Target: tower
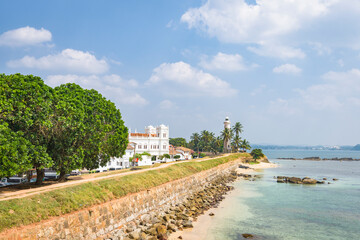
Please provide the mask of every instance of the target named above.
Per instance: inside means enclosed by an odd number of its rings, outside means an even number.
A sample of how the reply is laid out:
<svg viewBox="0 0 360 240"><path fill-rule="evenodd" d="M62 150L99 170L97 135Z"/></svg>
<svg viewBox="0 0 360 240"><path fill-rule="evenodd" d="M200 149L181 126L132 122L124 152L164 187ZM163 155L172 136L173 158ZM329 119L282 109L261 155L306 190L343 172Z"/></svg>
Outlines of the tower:
<svg viewBox="0 0 360 240"><path fill-rule="evenodd" d="M228 139L224 139L224 152L226 153L231 152L231 143L230 145L231 140L230 138ZM230 130L231 132L231 123L228 116L227 118L226 116L224 123L224 131L228 131L226 130L227 128L229 132Z"/></svg>

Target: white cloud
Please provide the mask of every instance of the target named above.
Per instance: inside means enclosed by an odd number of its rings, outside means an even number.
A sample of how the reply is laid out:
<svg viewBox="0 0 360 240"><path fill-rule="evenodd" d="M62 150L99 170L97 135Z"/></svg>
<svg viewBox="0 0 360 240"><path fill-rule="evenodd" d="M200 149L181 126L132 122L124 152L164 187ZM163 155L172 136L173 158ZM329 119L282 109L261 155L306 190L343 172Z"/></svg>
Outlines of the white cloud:
<svg viewBox="0 0 360 240"><path fill-rule="evenodd" d="M257 88L253 90L250 94L252 96L256 96L263 93L263 91L268 87L264 84L261 85Z"/></svg>
<svg viewBox="0 0 360 240"><path fill-rule="evenodd" d="M316 84L309 87L305 89L299 89L295 90L300 94L302 101L310 106L315 109L337 109L354 106L358 104L357 100L360 95L360 69L353 69L346 72L335 72L331 71L323 75L324 82L320 84Z"/></svg>
<svg viewBox="0 0 360 240"><path fill-rule="evenodd" d="M128 104L142 106L148 104L148 101L139 94L133 90L139 85L135 80L123 80L120 76L115 74L102 76L100 77L96 75L81 76L79 75L72 75L51 75L47 77L46 82L49 85L53 87L58 86L62 84L69 83L75 83L87 89L94 89L98 91L103 94L106 98L110 98L112 100L116 103L123 104Z"/></svg>
<svg viewBox="0 0 360 240"><path fill-rule="evenodd" d="M277 114L288 116L297 115L300 113L299 109L298 109L294 106L290 100L282 99L283 98L279 98L274 101L270 101L269 107L268 108L268 112L271 114L279 115Z"/></svg>
<svg viewBox="0 0 360 240"><path fill-rule="evenodd" d="M97 74L106 72L109 68L107 61L103 59L99 60L93 55L90 53L72 49L65 49L60 53L37 58L30 56L26 56L18 60L14 60L7 62L7 66L11 68L28 68L44 70L53 71L63 71L75 73Z"/></svg>
<svg viewBox="0 0 360 240"><path fill-rule="evenodd" d="M43 28L39 29L37 29L27 26L28 27L24 27L12 30L5 32L0 35L0 46L13 46L11 47L21 46L34 45L42 43L51 41L52 37L52 36L51 32Z"/></svg>
<svg viewBox="0 0 360 240"><path fill-rule="evenodd" d="M240 71L245 70L248 68L244 62L244 61L241 55L237 54L232 55L219 52L218 54L214 56L213 56L210 60L208 56L204 56L199 64L202 67L209 70L214 70L233 71Z"/></svg>
<svg viewBox="0 0 360 240"><path fill-rule="evenodd" d="M176 104L169 100L162 100L164 101L160 102L159 107L162 109L168 110L169 109L175 108Z"/></svg>
<svg viewBox="0 0 360 240"><path fill-rule="evenodd" d="M253 52L260 56L270 57L274 57L278 58L285 59L295 58L302 59L306 57L306 54L301 50L302 49L285 46L281 46L265 44L262 44L257 47L249 47L247 48L248 50Z"/></svg>
<svg viewBox="0 0 360 240"><path fill-rule="evenodd" d="M191 8L181 17L181 21L187 23L189 28L194 28L203 30L213 37L217 37L221 41L235 43L260 43L271 40L270 41L300 29L308 22L327 14L330 6L337 0L330 0L257 0L255 5L249 4L244 0L230 0L226 1L220 0L208 0L205 4L198 8Z"/></svg>
<svg viewBox="0 0 360 240"><path fill-rule="evenodd" d="M151 85L156 84L161 87L168 87L167 90L172 92L174 96L175 95L183 96L188 95L205 95L217 97L221 97L230 96L236 94L236 90L231 88L229 84L221 79L203 71L195 68L188 64L183 62L177 62L175 63L163 63L158 67L154 69L152 75L146 84Z"/></svg>
<svg viewBox="0 0 360 240"><path fill-rule="evenodd" d="M273 71L274 73L278 73L293 74L300 74L302 71L302 69L301 69L295 65L293 64L284 64L274 68Z"/></svg>

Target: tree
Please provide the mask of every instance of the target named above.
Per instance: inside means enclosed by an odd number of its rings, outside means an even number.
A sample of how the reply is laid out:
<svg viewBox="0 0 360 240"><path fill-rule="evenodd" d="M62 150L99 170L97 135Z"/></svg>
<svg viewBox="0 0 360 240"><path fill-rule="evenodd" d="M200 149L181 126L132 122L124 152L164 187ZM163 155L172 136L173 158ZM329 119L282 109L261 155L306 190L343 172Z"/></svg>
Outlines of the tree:
<svg viewBox="0 0 360 240"><path fill-rule="evenodd" d="M60 172L59 181L65 180L65 174L75 169L82 168L93 169L99 166L104 166L110 161L111 157L119 157L124 154L127 144L127 129L121 119L121 114L114 104L104 98L96 90L86 90L75 84L68 83L55 88L55 92L53 126L51 133L51 140L48 145L48 152L54 162L53 168Z"/></svg>
<svg viewBox="0 0 360 240"><path fill-rule="evenodd" d="M259 159L265 156L264 155L262 152L262 149L253 149L250 154L251 154L251 155L256 162L257 160L258 159Z"/></svg>
<svg viewBox="0 0 360 240"><path fill-rule="evenodd" d="M242 142L241 140L240 148L244 150L243 151L247 152L246 151L246 150L250 150L251 148L250 144L245 138Z"/></svg>
<svg viewBox="0 0 360 240"><path fill-rule="evenodd" d="M218 153L222 151L223 145L223 141L221 137L217 137L213 139L210 146L211 146L211 152L212 152L216 155Z"/></svg>
<svg viewBox="0 0 360 240"><path fill-rule="evenodd" d="M203 130L201 133L201 142L202 150L205 151L210 151L211 147L211 143L212 141L215 136L215 134L206 130Z"/></svg>
<svg viewBox="0 0 360 240"><path fill-rule="evenodd" d="M230 129L226 128L221 132L221 138L222 138L224 142L226 142L230 141L232 137L232 133ZM228 147L224 146L224 150Z"/></svg>
<svg viewBox="0 0 360 240"><path fill-rule="evenodd" d="M187 147L187 142L185 138L178 137L180 138L170 138L169 140L169 144L173 145L174 146L178 146Z"/></svg>
<svg viewBox="0 0 360 240"><path fill-rule="evenodd" d="M232 128L232 131L235 136L240 137L240 135L243 131L243 127L241 123L240 122L236 122Z"/></svg>
<svg viewBox="0 0 360 240"><path fill-rule="evenodd" d="M33 146L31 143L23 137L23 133L21 131L15 132L8 128L8 124L3 122L0 126L0 178L3 177L13 176L14 175L26 171L32 167L31 156L29 149Z"/></svg>
<svg viewBox="0 0 360 240"><path fill-rule="evenodd" d="M232 146L234 151L237 152L238 152L242 142L240 137L239 136L235 136L232 140Z"/></svg>
<svg viewBox="0 0 360 240"><path fill-rule="evenodd" d="M163 154L163 157L166 159L170 159L171 158L169 154Z"/></svg>
<svg viewBox="0 0 360 240"><path fill-rule="evenodd" d="M53 89L45 84L41 78L30 75L25 76L20 74L8 75L0 74L0 121L7 124L7 128L14 132L10 134L8 130L4 130L8 137L11 136L16 138L22 136L26 141L18 139L21 145L25 144L28 145L28 153L21 151L16 153L28 158L31 162L32 167L36 168L37 174L37 179L36 184L41 184L44 176L43 168L50 167L53 163L47 152L47 146L51 135L52 121L51 123L54 94ZM10 152L16 150L8 145Z"/></svg>
<svg viewBox="0 0 360 240"><path fill-rule="evenodd" d="M200 139L200 134L198 133L193 133L191 137L190 138L193 144L194 149L192 150L197 150L197 155L199 156Z"/></svg>

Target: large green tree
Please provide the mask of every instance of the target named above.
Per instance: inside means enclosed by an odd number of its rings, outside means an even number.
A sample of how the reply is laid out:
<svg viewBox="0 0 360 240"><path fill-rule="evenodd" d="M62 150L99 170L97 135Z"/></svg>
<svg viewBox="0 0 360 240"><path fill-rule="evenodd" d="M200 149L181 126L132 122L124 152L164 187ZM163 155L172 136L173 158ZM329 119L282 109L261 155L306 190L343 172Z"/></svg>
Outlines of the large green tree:
<svg viewBox="0 0 360 240"><path fill-rule="evenodd" d="M52 160L47 153L46 145L49 141L52 124L51 120L52 116L52 107L54 95L53 89L45 84L41 78L30 75L25 76L20 74L8 75L0 74L0 121L7 124L7 127L13 132L12 136L20 136L26 140L29 146L27 155L31 163L32 167L36 168L38 179L37 184L41 183L44 174L43 169L52 165ZM22 155L26 153L24 151Z"/></svg>
<svg viewBox="0 0 360 240"><path fill-rule="evenodd" d="M30 150L29 149L33 146L30 142L23 137L23 133L21 131L15 132L8 128L8 124L3 122L4 123L0 123L0 178L14 175L27 170L31 168L32 166Z"/></svg>
<svg viewBox="0 0 360 240"><path fill-rule="evenodd" d="M94 90L86 90L75 84L66 84L55 88L55 92L53 126L51 133L51 140L48 146L48 152L54 162L53 168L60 172L60 181L64 180L65 174L75 169L82 168L93 169L105 165L109 162L111 157L119 157L124 154L127 144L127 129L124 125L119 111L112 102L107 100Z"/></svg>

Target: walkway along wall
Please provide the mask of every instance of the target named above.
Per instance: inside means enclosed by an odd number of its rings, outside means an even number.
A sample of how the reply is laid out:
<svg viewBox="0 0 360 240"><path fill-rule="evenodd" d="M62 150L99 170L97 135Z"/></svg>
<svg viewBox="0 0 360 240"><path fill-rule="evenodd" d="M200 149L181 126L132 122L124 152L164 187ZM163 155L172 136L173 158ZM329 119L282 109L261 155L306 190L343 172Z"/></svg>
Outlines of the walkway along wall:
<svg viewBox="0 0 360 240"><path fill-rule="evenodd" d="M54 218L34 224L17 228L10 229L0 233L0 239L72 239L103 239L113 235L117 231L123 231L124 226L137 219L142 219L160 212L166 211L170 206L183 201L192 194L203 189L206 184L219 176L228 174L237 167L241 160L236 160L218 166L214 168L177 180L140 192L128 195L121 198L73 213Z"/></svg>

